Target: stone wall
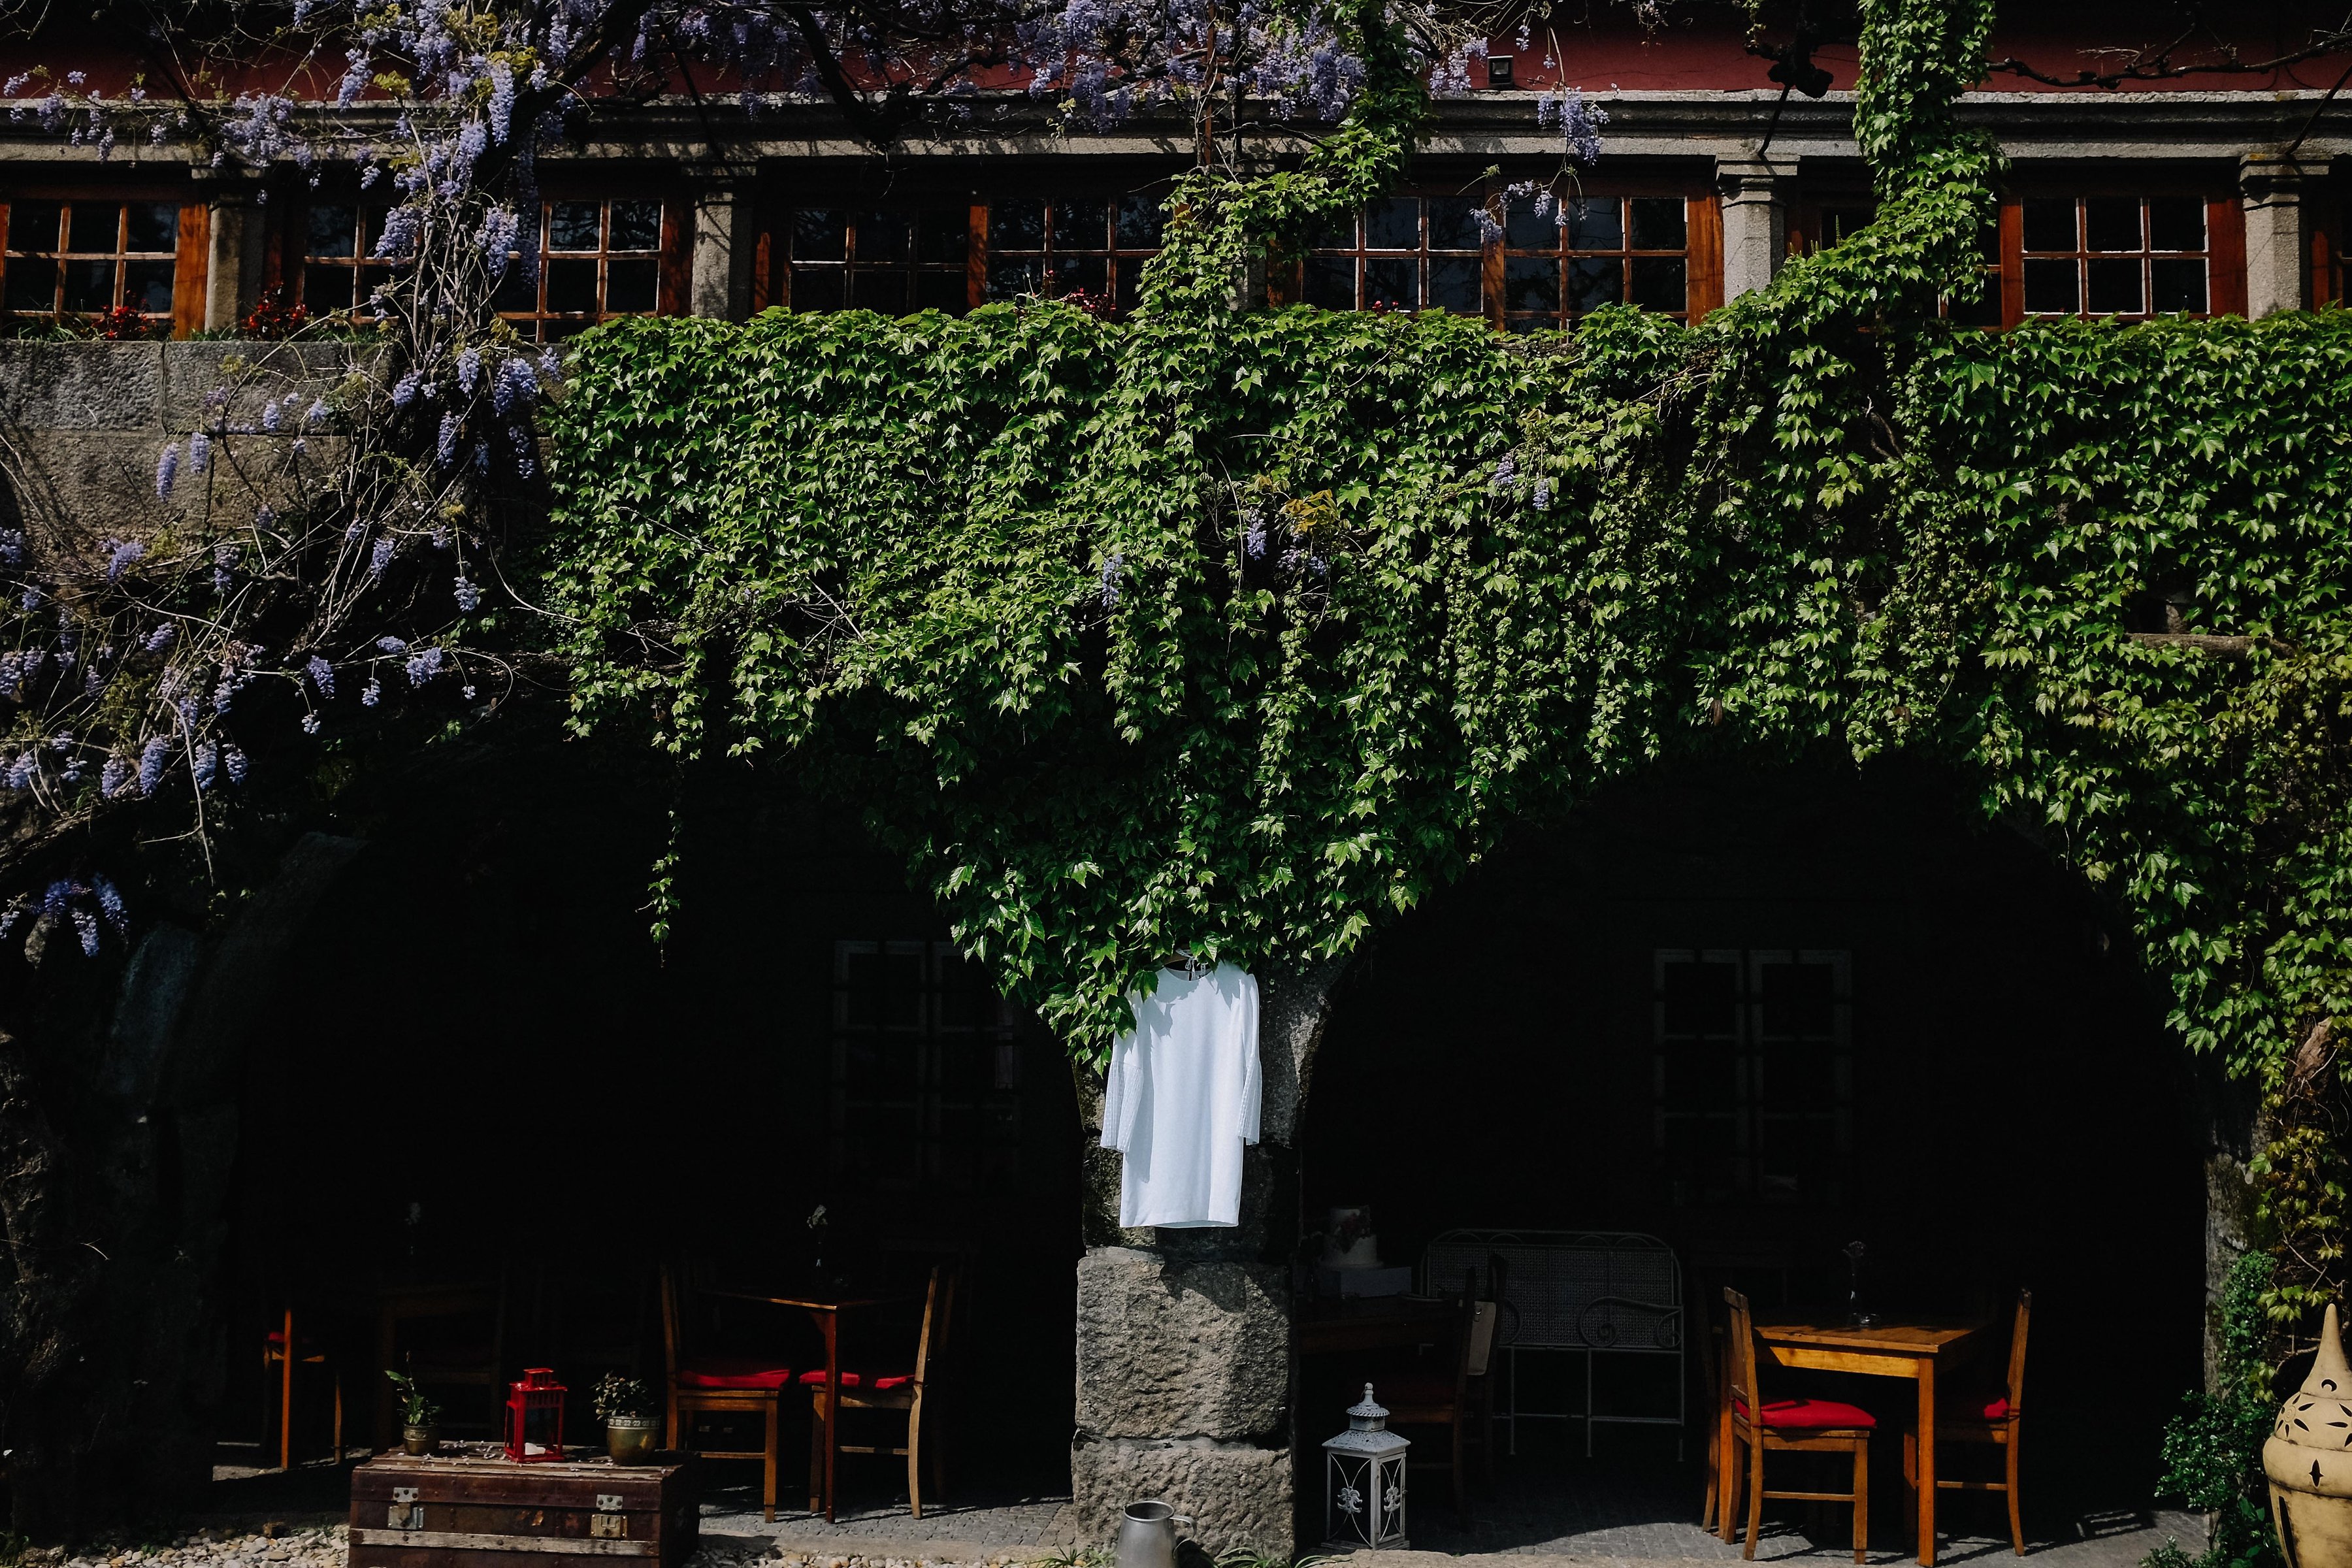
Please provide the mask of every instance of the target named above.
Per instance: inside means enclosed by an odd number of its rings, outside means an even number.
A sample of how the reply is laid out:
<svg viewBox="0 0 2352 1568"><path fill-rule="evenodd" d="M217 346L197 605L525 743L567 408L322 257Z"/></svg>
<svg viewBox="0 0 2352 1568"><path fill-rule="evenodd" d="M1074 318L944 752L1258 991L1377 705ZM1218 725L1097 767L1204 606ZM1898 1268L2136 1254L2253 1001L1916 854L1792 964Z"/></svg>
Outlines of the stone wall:
<svg viewBox="0 0 2352 1568"><path fill-rule="evenodd" d="M1261 1146L1246 1151L1241 1223L1235 1228L1120 1231L1117 1223L1118 1154L1100 1148L1100 1078L1082 1070L1080 1100L1088 1145L1085 1255L1076 1268L1077 1354L1072 1480L1083 1540L1108 1538L1128 1502L1162 1499L1193 1521L1190 1532L1214 1552L1241 1548L1285 1559L1295 1552L1295 1362L1291 1349L1292 1261L1298 1232L1296 1136L1306 1085L1340 963L1261 976L1261 1058L1265 1086Z"/></svg>
<svg viewBox="0 0 2352 1568"><path fill-rule="evenodd" d="M223 412L232 425L257 426L262 403L298 386L320 394L373 362L379 353L364 343L291 343L243 341L123 342L0 339L0 468L5 468L16 518L0 521L68 530L81 537L144 537L160 527L226 508L249 515L261 496L235 472L233 437L208 474L185 474L166 500L156 496L157 460L165 443L209 424L206 397L225 386L234 393ZM331 457L331 435L317 439L320 458Z"/></svg>

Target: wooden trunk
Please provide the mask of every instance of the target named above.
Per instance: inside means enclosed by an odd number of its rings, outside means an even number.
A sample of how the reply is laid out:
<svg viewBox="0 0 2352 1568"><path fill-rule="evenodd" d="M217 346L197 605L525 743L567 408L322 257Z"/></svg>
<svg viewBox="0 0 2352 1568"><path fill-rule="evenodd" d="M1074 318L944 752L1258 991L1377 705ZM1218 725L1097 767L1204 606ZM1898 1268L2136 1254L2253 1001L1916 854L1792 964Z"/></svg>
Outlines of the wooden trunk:
<svg viewBox="0 0 2352 1568"><path fill-rule="evenodd" d="M374 1458L352 1471L349 1568L680 1568L696 1548L699 1510L688 1462L618 1468L603 1459L523 1464L500 1458L416 1458L393 1454Z"/></svg>

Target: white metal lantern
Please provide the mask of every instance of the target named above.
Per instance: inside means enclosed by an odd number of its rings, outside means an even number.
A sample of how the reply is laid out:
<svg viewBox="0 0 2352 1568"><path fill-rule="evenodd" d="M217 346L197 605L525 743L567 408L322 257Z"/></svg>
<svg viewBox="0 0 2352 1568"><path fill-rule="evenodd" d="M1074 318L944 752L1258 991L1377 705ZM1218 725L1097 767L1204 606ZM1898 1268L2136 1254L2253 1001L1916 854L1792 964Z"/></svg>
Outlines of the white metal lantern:
<svg viewBox="0 0 2352 1568"><path fill-rule="evenodd" d="M1349 1426L1322 1444L1327 1456L1327 1548L1337 1550L1366 1548L1406 1548L1405 1476L1408 1440L1386 1429L1387 1411L1374 1401L1372 1384L1366 1384L1361 1403L1349 1409Z"/></svg>

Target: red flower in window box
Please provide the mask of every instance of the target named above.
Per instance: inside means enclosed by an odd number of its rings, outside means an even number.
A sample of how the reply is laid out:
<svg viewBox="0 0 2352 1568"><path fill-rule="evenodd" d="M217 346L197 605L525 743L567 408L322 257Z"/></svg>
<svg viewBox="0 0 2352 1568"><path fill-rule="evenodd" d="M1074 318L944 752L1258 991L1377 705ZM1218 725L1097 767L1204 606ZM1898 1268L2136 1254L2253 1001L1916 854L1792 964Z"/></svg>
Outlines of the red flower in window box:
<svg viewBox="0 0 2352 1568"><path fill-rule="evenodd" d="M152 337L154 325L145 315L131 306L117 306L98 317L95 325L98 337L107 341L135 341Z"/></svg>
<svg viewBox="0 0 2352 1568"><path fill-rule="evenodd" d="M264 300L243 320L243 331L249 336L268 340L279 340L291 336L304 326L309 317L308 306L299 301L288 304L282 297L275 300Z"/></svg>

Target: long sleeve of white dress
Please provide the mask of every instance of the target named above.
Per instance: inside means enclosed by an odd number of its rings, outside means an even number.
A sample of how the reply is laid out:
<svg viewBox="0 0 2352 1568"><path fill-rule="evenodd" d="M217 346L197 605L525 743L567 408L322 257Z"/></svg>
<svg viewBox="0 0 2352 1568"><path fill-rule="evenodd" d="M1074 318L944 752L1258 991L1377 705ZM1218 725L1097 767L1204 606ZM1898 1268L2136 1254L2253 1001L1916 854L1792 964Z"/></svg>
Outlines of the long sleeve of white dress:
<svg viewBox="0 0 2352 1568"><path fill-rule="evenodd" d="M1175 970L1162 971L1152 996L1129 995L1136 1027L1115 1041L1107 1079L1101 1145L1123 1152L1119 1223L1124 1226L1232 1226L1238 1223L1244 1144L1259 1140L1262 1089L1258 1047L1259 998L1254 977L1230 963L1195 977Z"/></svg>

